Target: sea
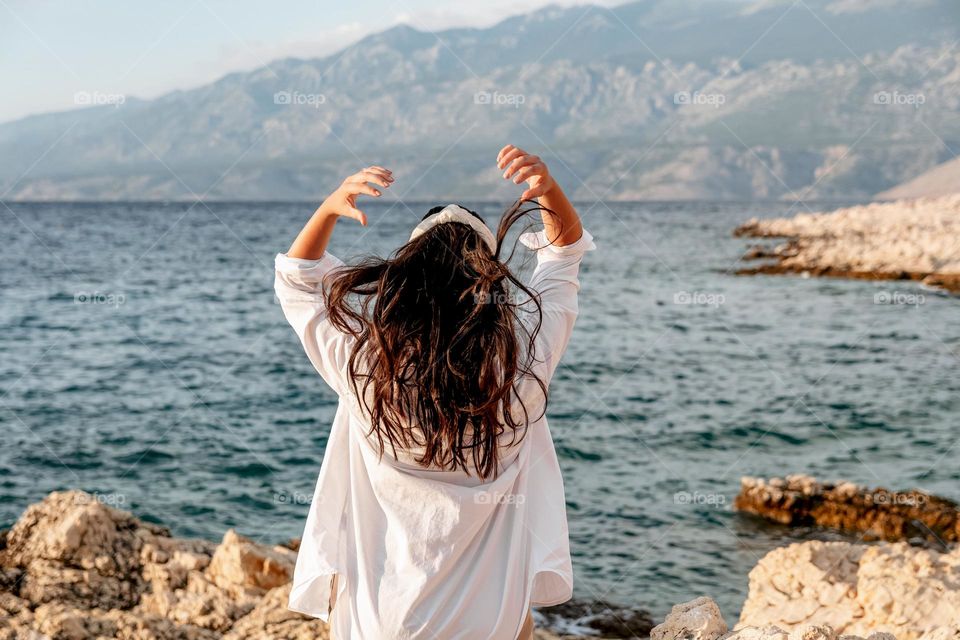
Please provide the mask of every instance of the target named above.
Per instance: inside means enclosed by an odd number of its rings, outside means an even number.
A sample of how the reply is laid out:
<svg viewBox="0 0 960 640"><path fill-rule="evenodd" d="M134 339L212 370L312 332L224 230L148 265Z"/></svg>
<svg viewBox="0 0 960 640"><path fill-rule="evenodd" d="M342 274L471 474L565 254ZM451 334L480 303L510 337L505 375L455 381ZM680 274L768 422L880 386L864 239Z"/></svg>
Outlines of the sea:
<svg viewBox="0 0 960 640"><path fill-rule="evenodd" d="M741 477L801 473L895 489L915 487L960 500L960 300L917 283L735 275L751 242L731 235L742 221L830 208L837 203L582 202L579 210L598 247L582 262L580 315L572 341L553 382L548 416L564 477L577 600L643 608L660 620L672 605L705 594L717 600L729 622L735 621L747 592L749 571L770 549L814 536L843 536L764 523L732 509ZM316 203L173 203L8 203L0 212L0 526L11 526L27 506L55 490L79 488L182 536L218 539L231 527L260 542L279 543L301 534L337 400L309 365L272 294L273 256L286 249ZM341 221L329 250L347 260L394 251L433 202L367 203L370 225ZM465 203L493 223L508 203ZM514 268L527 274L532 257L520 247Z"/></svg>

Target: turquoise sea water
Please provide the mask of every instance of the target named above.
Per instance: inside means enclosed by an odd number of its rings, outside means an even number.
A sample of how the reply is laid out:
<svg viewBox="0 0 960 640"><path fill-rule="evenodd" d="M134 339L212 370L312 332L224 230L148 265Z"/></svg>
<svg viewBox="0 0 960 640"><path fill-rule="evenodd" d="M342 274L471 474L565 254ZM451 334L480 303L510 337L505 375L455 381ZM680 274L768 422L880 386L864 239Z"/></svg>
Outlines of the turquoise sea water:
<svg viewBox="0 0 960 640"><path fill-rule="evenodd" d="M709 593L733 620L746 592L748 571L767 550L804 535L735 515L730 507L741 476L801 472L895 488L916 487L960 499L958 410L960 406L960 300L912 283L733 276L746 241L731 238L731 229L748 217L786 214L788 204L610 203L583 207L585 222L598 240L582 269L581 314L572 344L553 384L550 419L565 478L578 598L644 606L660 617L674 603ZM266 543L300 536L336 400L308 364L272 297L272 256L285 248L313 208L308 204L130 204L13 204L1 213L3 241L0 257L0 410L0 520L6 527L30 504L54 489L78 487L183 535L218 539L229 526ZM370 228L342 224L330 249L343 257L390 251L429 205L369 205ZM476 205L490 220L500 207Z"/></svg>

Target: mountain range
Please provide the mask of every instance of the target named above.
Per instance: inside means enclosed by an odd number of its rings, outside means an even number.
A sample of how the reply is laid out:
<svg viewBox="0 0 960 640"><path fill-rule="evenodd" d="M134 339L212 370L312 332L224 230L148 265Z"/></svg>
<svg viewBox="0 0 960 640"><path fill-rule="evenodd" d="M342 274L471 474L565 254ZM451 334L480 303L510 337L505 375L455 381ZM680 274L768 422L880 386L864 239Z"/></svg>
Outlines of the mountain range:
<svg viewBox="0 0 960 640"><path fill-rule="evenodd" d="M493 162L498 149L509 141L537 151L576 199L790 199L862 199L897 193L900 186L933 169L941 186L957 173L954 151L960 148L960 7L955 0L641 0L611 8L599 6L548 7L483 28L457 28L434 33L402 25L371 35L324 59L281 59L254 71L230 74L206 86L144 100L89 91L77 95L78 109L28 117L0 125L0 192L6 200L314 200L334 186L342 175L373 162L391 167L399 180L390 197L488 199L513 198L518 190L500 180Z"/></svg>

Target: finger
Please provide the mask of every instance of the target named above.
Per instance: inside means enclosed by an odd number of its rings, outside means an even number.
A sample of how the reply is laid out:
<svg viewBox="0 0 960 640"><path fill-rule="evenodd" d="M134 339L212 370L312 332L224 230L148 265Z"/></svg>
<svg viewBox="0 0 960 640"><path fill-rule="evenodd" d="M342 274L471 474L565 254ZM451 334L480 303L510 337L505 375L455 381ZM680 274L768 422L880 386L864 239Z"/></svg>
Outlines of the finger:
<svg viewBox="0 0 960 640"><path fill-rule="evenodd" d="M365 183L361 183L354 186L354 190L353 193L358 194L362 194L369 195L375 197L379 197L383 193L379 190Z"/></svg>
<svg viewBox="0 0 960 640"><path fill-rule="evenodd" d="M367 167L364 171L376 173L382 175L392 181L393 179L392 175L392 171L380 166L377 165L373 166Z"/></svg>
<svg viewBox="0 0 960 640"><path fill-rule="evenodd" d="M515 148L502 157L498 166L502 169L515 159L522 156L527 155L523 150L518 148Z"/></svg>
<svg viewBox="0 0 960 640"><path fill-rule="evenodd" d="M513 144L507 144L500 150L497 156L497 162L499 168L501 160L504 155L511 150L515 148Z"/></svg>
<svg viewBox="0 0 960 640"><path fill-rule="evenodd" d="M364 171L349 177L347 183L350 184L358 184L370 182L377 184L383 187L388 187L391 183L391 179L382 174L369 171Z"/></svg>
<svg viewBox="0 0 960 640"><path fill-rule="evenodd" d="M377 184L385 188L389 187L392 183L390 179L378 174L370 173L362 175L364 176L358 182L372 183Z"/></svg>
<svg viewBox="0 0 960 640"><path fill-rule="evenodd" d="M381 191L363 182L352 182L344 184L344 190L347 196L368 195L375 197L379 197L381 195Z"/></svg>
<svg viewBox="0 0 960 640"><path fill-rule="evenodd" d="M503 175L504 178L508 178L517 172L519 169L540 163L540 158L536 156L526 155L527 156L522 156L514 160L507 168Z"/></svg>
<svg viewBox="0 0 960 640"><path fill-rule="evenodd" d="M513 180L514 183L519 184L532 176L540 174L544 171L545 167L539 160L537 163L523 167L514 175Z"/></svg>
<svg viewBox="0 0 960 640"><path fill-rule="evenodd" d="M507 166L510 162L516 158L526 154L523 150L515 147L514 147L503 155L499 160L498 167L502 169Z"/></svg>
<svg viewBox="0 0 960 640"><path fill-rule="evenodd" d="M350 218L354 219L360 222L363 226L367 226L367 218L365 214L360 210L356 208L350 208L345 210L343 215Z"/></svg>
<svg viewBox="0 0 960 640"><path fill-rule="evenodd" d="M546 184L541 184L536 187L528 189L521 194L521 200L533 199L543 195L546 190Z"/></svg>
<svg viewBox="0 0 960 640"><path fill-rule="evenodd" d="M344 180L344 184L363 182L376 182L382 186L386 186L394 180L391 175L382 171L374 170L372 168L362 170L348 177Z"/></svg>
<svg viewBox="0 0 960 640"><path fill-rule="evenodd" d="M392 180L392 175L386 170L378 168L372 167L359 171L348 179L354 179L361 178L364 176L368 176L373 175L378 176L385 180Z"/></svg>

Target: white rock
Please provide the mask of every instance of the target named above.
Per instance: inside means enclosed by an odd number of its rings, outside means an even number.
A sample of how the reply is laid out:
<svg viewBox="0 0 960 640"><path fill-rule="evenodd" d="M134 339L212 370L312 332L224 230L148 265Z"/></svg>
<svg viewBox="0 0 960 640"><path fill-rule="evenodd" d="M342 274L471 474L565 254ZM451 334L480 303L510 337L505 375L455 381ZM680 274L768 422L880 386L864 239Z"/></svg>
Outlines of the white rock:
<svg viewBox="0 0 960 640"><path fill-rule="evenodd" d="M830 625L837 633L867 636L872 640L889 640L890 633L900 640L960 640L960 599L960 548L947 553L911 547L904 543L869 545L857 545L844 542L811 541L773 550L750 573L749 594L741 612L738 628L776 625L792 633L813 625Z"/></svg>
<svg viewBox="0 0 960 640"><path fill-rule="evenodd" d="M775 626L768 626L763 628L753 627L746 627L732 632L723 638L723 640L789 640L788 633Z"/></svg>
<svg viewBox="0 0 960 640"><path fill-rule="evenodd" d="M681 638L685 640L716 640L729 630L716 603L708 597L701 597L692 601L673 606L663 623L651 630L650 640L675 640Z"/></svg>

